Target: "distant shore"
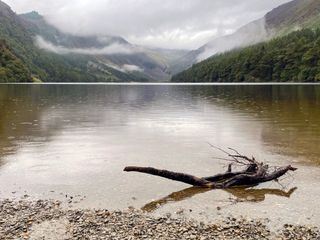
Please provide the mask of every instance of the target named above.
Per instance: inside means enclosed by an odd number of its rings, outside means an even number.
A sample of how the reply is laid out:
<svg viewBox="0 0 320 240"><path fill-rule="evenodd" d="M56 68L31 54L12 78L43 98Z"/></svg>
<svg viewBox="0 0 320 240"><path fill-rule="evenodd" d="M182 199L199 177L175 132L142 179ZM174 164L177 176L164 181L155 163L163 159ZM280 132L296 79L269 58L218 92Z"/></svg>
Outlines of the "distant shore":
<svg viewBox="0 0 320 240"><path fill-rule="evenodd" d="M22 82L20 83L0 83L0 87L2 85L59 85L109 85L140 86L155 86L159 85L160 86L164 86L168 85L169 86L289 86L319 86L320 82L218 82L220 83L214 82L202 82L198 83L192 82L43 82L39 83L35 82Z"/></svg>
<svg viewBox="0 0 320 240"><path fill-rule="evenodd" d="M78 239L170 239L196 239L200 240L223 239L315 239L320 239L320 232L318 228L310 226L297 226L286 224L275 232L271 231L267 226L268 220L251 220L243 218L238 219L229 217L222 221L209 224L183 218L172 218L169 214L162 217L153 217L139 210L130 209L123 211L109 211L104 209L96 210L82 210L65 209L59 201L48 200L28 201L25 200L17 201L7 199L0 201L0 239Z"/></svg>

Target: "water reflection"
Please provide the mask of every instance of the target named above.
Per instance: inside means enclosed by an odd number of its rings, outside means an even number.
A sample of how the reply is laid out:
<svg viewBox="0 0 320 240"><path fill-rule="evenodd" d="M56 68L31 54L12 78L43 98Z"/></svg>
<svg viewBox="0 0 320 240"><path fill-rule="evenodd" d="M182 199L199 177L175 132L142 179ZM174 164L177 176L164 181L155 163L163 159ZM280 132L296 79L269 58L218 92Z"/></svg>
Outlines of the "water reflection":
<svg viewBox="0 0 320 240"><path fill-rule="evenodd" d="M237 125L237 119L239 115L261 125L260 132L255 133L260 136L262 142L270 151L295 157L300 156L319 165L320 146L320 86L314 86L176 86L37 86L16 86L0 85L0 165L2 155L14 153L17 147L34 140L46 142L48 138L66 126L72 125L78 127L93 126L108 120L108 124L124 126L136 121L147 124L154 123L154 116L162 120L162 128L168 127L167 123L187 124L191 127L198 127L202 124L212 124L212 128L217 127L216 115L220 114L220 118L228 118L224 110L232 111L233 117L232 121Z"/></svg>
<svg viewBox="0 0 320 240"><path fill-rule="evenodd" d="M262 124L262 128L260 134L262 142L269 150L279 154L284 154L294 158L301 157L305 160L316 164L320 164L320 90L320 86L231 86L229 87L221 87L202 89L192 89L193 94L202 98L208 99L211 104L219 105L232 110L236 113L240 113L251 117Z"/></svg>
<svg viewBox="0 0 320 240"><path fill-rule="evenodd" d="M267 195L279 196L280 197L290 198L293 193L299 188L295 187L287 191L279 189L270 189L266 188L262 189L244 188L236 188L226 189L225 191L231 194L235 197L237 201L242 202L240 201L255 202L257 203L265 200Z"/></svg>
<svg viewBox="0 0 320 240"><path fill-rule="evenodd" d="M257 203L265 200L267 195L279 196L280 197L290 198L293 193L297 190L297 187L291 189L286 191L279 189L270 189L266 188L262 189L246 188L233 188L221 190L214 190L206 188L196 187L191 187L181 191L175 192L163 198L149 203L145 205L141 208L143 211L152 212L167 204L182 201L193 197L200 194L212 191L225 191L237 199L233 199L234 202L253 202Z"/></svg>
<svg viewBox="0 0 320 240"><path fill-rule="evenodd" d="M223 201L231 195L241 201L251 199L259 202L254 208L285 212L285 208L276 208L282 204L292 209L291 213L309 212L302 206L309 206L311 210L319 203L311 199L320 199L319 183L320 145L320 86L154 86L60 85L41 85L29 86L0 85L0 197L6 197L20 189L36 196L54 197L49 192L54 192L62 196L70 193L88 196L83 203L83 207L105 207L109 209L121 209L132 205L139 207L154 198L158 198L183 187L180 183L173 183L160 179L156 181L148 176L122 173L122 168L127 165L150 166L203 176L222 171L221 163L213 158L221 155L208 146L207 141L217 146L235 148L247 155L254 154L260 161L268 161L272 165L280 165L289 163L300 164L295 183L300 188L295 193L277 190L272 186L263 186L264 189L232 189L230 193L226 191L205 193L203 189L190 189L180 194L174 194L173 199L189 199L176 204L187 204L197 200L198 209L215 201ZM319 214L312 215L311 219L320 218ZM275 194L284 198L274 198Z"/></svg>

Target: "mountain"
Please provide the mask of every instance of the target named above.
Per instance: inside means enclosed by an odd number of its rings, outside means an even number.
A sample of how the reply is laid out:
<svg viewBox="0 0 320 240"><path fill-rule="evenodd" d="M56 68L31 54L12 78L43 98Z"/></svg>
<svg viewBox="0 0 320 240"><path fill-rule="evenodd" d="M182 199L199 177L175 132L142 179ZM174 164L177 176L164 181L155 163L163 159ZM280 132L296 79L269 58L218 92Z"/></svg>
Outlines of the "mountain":
<svg viewBox="0 0 320 240"><path fill-rule="evenodd" d="M45 39L45 40L50 42L55 45L59 45L68 48L102 48L107 45L116 44L114 43L123 44L130 44L126 40L120 37L106 36L100 39L96 36L83 37L81 36L76 36L59 31L57 28L49 24L42 15L35 11L18 15L23 21L24 27L35 36L39 35Z"/></svg>
<svg viewBox="0 0 320 240"><path fill-rule="evenodd" d="M266 41L278 36L283 36L293 31L308 27L315 27L319 25L320 21L320 0L294 0L278 7L266 14L263 18L250 23L241 28L233 34L214 39L198 49L188 53L177 61L174 68L174 73L177 73L186 69L197 63L210 57L216 54L225 52L236 48L249 46L261 42Z"/></svg>
<svg viewBox="0 0 320 240"><path fill-rule="evenodd" d="M206 59L220 52L224 52L235 48L241 46L246 46L254 44L265 40L269 36L265 28L265 19L260 19L248 24L241 28L233 34L221 37L213 40L204 45L198 49L191 51L176 62L174 69L174 73L177 73L192 66L194 64L201 61Z"/></svg>
<svg viewBox="0 0 320 240"><path fill-rule="evenodd" d="M307 28L290 33L285 36L275 38L270 41L258 44L248 47L217 55L191 67L191 68L173 77L171 81L178 82L320 82L320 29L312 30L314 29Z"/></svg>
<svg viewBox="0 0 320 240"><path fill-rule="evenodd" d="M12 11L8 5L0 0L0 40L4 40L12 54L24 64L30 73L31 80L40 79L45 82L96 82L100 81L104 82L153 81L161 81L170 80L171 74L171 64L175 59L184 55L187 51L145 48L131 44L123 38L115 36L75 36L61 31L47 22L44 17L35 12L18 15Z"/></svg>
<svg viewBox="0 0 320 240"><path fill-rule="evenodd" d="M109 36L76 36L62 32L47 22L44 17L35 12L19 15L24 21L26 29L38 37L38 44L41 48L61 54L74 53L81 53L85 55L90 55L100 67L106 67L132 74L140 75L147 79L154 81L160 81L169 80L171 76L171 71L170 66L175 59L184 55L186 51L147 48L131 44L121 37Z"/></svg>
<svg viewBox="0 0 320 240"><path fill-rule="evenodd" d="M280 6L272 10L271 12L267 13L265 17L266 27L268 31L276 35L281 35L286 34L299 29L309 27L313 27L317 26L320 22L320 1L316 0L294 0Z"/></svg>
<svg viewBox="0 0 320 240"><path fill-rule="evenodd" d="M282 5L272 10L263 17L244 26L234 33L220 38L214 39L198 49L193 51L175 50L149 48L132 44L121 37L115 36L77 36L63 32L46 21L45 17L35 12L18 15L12 11L10 7L0 0L0 36L2 56L1 62L3 63L4 56L10 56L13 62L21 65L21 69L27 69L23 76L29 76L28 81L39 80L47 82L97 82L166 81L174 74L195 65L187 74L181 73L180 76L188 75L188 80L192 80L192 71L198 68L197 63L212 56L216 56L221 61L228 58L232 62L227 56L229 54L223 54L223 59L220 54L232 50L254 45L278 37L282 37L296 30L308 28L316 28L320 23L320 0L295 0ZM5 73L11 73L10 77L3 78L12 81L12 71L18 67L13 67ZM17 79L27 81L25 77L19 77L22 73L17 71ZM205 61L204 65L212 72L214 71ZM231 53L232 57L241 50L235 50ZM209 59L211 64L214 57ZM178 76L173 79L180 79Z"/></svg>
<svg viewBox="0 0 320 240"><path fill-rule="evenodd" d="M102 66L102 67L95 63L95 59L89 56L74 54L60 55L39 49L34 43L36 35L30 29L37 29L34 24L15 14L8 5L0 1L0 40L4 40L17 58L21 60L31 73L32 79L41 79L41 81L50 82L63 82L67 81L74 82L85 82L108 81L146 81L144 77L139 77L127 74L123 72L107 66Z"/></svg>

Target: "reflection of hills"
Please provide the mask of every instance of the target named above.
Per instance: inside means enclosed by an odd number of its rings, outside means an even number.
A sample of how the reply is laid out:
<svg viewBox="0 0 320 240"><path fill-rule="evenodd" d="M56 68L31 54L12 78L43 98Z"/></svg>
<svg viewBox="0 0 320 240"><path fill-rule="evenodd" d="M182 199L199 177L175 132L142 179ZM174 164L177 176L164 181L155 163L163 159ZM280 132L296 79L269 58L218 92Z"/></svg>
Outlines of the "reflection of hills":
<svg viewBox="0 0 320 240"><path fill-rule="evenodd" d="M116 108L121 112L121 108L134 107L139 105L143 106L142 102L147 102L152 100L155 93L151 90L143 87L138 89L118 86L93 86L59 85L43 86L37 85L33 86L23 85L19 86L9 85L1 85L0 90L0 164L3 165L3 157L7 155L16 153L18 149L26 144L44 142L48 141L52 137L56 135L66 127L80 126L85 129L95 124L100 123L106 120L119 124L125 124L129 120L122 114L108 114L105 109Z"/></svg>
<svg viewBox="0 0 320 240"><path fill-rule="evenodd" d="M33 140L35 141L41 138L46 138L55 133L50 129L46 129L45 131L41 131L38 127L40 123L41 115L47 106L45 104L35 105L38 100L39 92L39 88L33 88L31 92L29 87L25 87L19 86L19 88L3 85L0 88L0 140L0 165L4 164L2 157L9 154L13 154L18 150L19 146Z"/></svg>
<svg viewBox="0 0 320 240"><path fill-rule="evenodd" d="M193 95L201 98L205 98L215 103L239 113L244 113L262 123L262 131L261 138L265 145L275 152L292 156L299 157L300 156L319 164L320 147L320 86L217 86L213 87L199 88L193 90Z"/></svg>
<svg viewBox="0 0 320 240"><path fill-rule="evenodd" d="M316 162L320 152L319 146L320 142L320 87L316 86L139 86L71 85L27 86L1 85L0 90L0 161L5 155L16 152L19 147L34 142L45 142L67 128L89 129L96 124L100 127L111 126L122 126L143 121L150 122L155 114L161 116L163 121L175 121L181 114L181 121L190 123L191 119L195 123L202 120L201 115L204 110L203 106L221 107L233 113L248 116L249 121L254 121L261 126L261 132L257 133L266 146L277 152L289 155L305 157ZM196 117L199 112L199 119Z"/></svg>

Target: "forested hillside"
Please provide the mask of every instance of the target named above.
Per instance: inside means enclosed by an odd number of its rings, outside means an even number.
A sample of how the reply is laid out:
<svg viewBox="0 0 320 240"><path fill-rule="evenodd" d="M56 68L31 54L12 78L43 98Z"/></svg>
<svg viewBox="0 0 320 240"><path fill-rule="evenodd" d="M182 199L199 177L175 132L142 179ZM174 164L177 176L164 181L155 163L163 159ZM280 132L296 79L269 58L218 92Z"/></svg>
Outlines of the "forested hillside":
<svg viewBox="0 0 320 240"><path fill-rule="evenodd" d="M151 48L135 45L130 43L123 38L118 36L111 36L107 35L101 36L97 35L87 36L79 36L63 32L58 29L49 23L47 21L43 16L34 11L29 13L18 15L23 20L24 26L33 36L41 37L46 44L50 44L54 48L61 48L71 50L80 49L89 52L93 49L97 51L113 47L126 49L127 53L121 52L103 53L105 51L100 51L101 53L91 54L87 55L91 62L99 63L98 65L105 69L121 71L123 73L113 74L119 79L119 75L123 75L125 80L137 81L143 79L157 81L168 81L171 77L171 67L177 59L184 55L187 51L181 50L167 49ZM136 71L131 70L129 68L136 69ZM42 47L41 44L36 44Z"/></svg>
<svg viewBox="0 0 320 240"><path fill-rule="evenodd" d="M318 57L319 49L319 32L318 28L320 23L320 0L295 0L282 5L272 10L262 18L248 24L233 34L211 41L199 49L188 53L182 50L154 49L133 45L120 37L106 36L102 38L98 36L76 36L63 32L46 22L45 18L36 12L18 15L6 4L0 0L0 30L1 50L1 82L40 80L44 82L121 82L166 81L170 79L171 75L189 67L191 64L218 53L239 47L227 53L216 55L173 77L171 81L206 82L245 82L294 81L312 82L320 81ZM119 45L130 51L126 54L115 53L87 53L90 49L99 50L114 44ZM46 43L42 46L38 43L39 37ZM302 30L291 33L293 30L309 28L314 30ZM266 40L277 37L269 42L255 44ZM252 44L256 45L239 49ZM64 53L60 50L70 50ZM6 59L12 59L7 64Z"/></svg>
<svg viewBox="0 0 320 240"><path fill-rule="evenodd" d="M304 29L282 37L277 38L265 43L261 43L247 48L239 49L212 57L204 61L193 66L189 69L171 78L173 82L272 82L313 82L320 81L320 30Z"/></svg>
<svg viewBox="0 0 320 240"><path fill-rule="evenodd" d="M31 81L31 75L28 69L23 63L23 62L14 55L5 42L6 41L0 40L0 81L1 83L12 82L27 82Z"/></svg>
<svg viewBox="0 0 320 240"><path fill-rule="evenodd" d="M42 50L34 46L35 34L31 29L35 29L32 25L33 23L27 21L23 18L15 14L8 5L0 1L0 39L5 40L14 55L21 60L33 77L45 82L90 82L105 81L109 82L120 81L146 81L146 79L140 76L130 75L99 63L95 59L90 56L75 54L60 55ZM17 79L20 73L17 72ZM18 82L22 80L14 80ZM2 58L0 61L5 61Z"/></svg>
<svg viewBox="0 0 320 240"><path fill-rule="evenodd" d="M232 34L213 39L198 49L191 51L176 62L174 74L190 68L194 64L207 59L217 54L221 53L242 47L250 46L258 43L267 41L273 38L284 36L296 30L307 28L317 28L320 23L320 0L293 0L281 5L270 11L262 18L249 23L242 27Z"/></svg>

